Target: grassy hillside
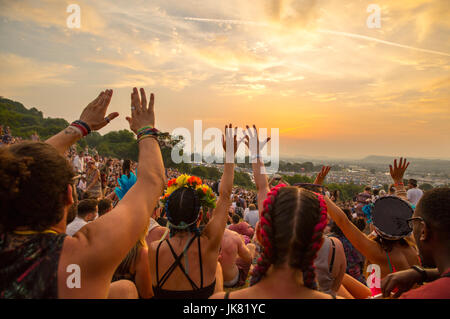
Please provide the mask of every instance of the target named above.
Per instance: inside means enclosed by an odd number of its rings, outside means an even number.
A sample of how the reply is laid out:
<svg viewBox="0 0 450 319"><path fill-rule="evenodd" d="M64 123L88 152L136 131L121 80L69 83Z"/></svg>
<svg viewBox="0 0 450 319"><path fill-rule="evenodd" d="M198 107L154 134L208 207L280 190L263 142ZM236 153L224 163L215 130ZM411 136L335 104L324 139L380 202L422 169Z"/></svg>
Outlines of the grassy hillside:
<svg viewBox="0 0 450 319"><path fill-rule="evenodd" d="M57 133L69 125L69 124L66 120L58 118L44 118L42 112L34 108L29 109L25 108L23 104L4 98L0 98L0 124L11 127L11 135L29 139L33 132L37 132L41 139L45 139Z"/></svg>

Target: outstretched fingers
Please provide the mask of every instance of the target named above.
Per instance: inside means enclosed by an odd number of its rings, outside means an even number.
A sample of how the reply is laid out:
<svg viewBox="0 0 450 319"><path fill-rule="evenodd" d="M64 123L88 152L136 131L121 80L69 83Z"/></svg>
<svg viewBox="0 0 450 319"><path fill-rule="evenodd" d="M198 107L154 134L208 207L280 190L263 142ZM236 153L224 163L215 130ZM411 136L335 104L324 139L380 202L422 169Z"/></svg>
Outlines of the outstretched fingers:
<svg viewBox="0 0 450 319"><path fill-rule="evenodd" d="M141 103L140 104L143 111L145 111L147 108L147 100L145 90L142 88L140 88L141 101L140 101Z"/></svg>

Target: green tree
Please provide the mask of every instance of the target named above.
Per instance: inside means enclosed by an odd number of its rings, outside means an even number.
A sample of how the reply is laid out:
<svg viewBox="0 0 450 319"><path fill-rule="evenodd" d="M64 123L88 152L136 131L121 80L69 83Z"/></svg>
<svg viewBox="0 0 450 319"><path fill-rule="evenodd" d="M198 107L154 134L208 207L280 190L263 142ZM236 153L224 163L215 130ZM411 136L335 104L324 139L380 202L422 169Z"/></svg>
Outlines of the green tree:
<svg viewBox="0 0 450 319"><path fill-rule="evenodd" d="M419 187L422 191L428 191L433 189L433 186L431 184L427 183L422 183L424 184L420 184Z"/></svg>

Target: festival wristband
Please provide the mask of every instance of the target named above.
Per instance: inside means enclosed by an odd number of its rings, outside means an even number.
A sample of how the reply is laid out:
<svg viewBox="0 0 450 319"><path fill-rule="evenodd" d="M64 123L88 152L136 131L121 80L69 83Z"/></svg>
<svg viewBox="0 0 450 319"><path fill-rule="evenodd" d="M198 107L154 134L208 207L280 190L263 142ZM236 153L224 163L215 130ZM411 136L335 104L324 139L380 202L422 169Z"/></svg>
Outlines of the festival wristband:
<svg viewBox="0 0 450 319"><path fill-rule="evenodd" d="M85 136L82 129L81 130L78 126L72 125L68 126L74 129L83 137Z"/></svg>
<svg viewBox="0 0 450 319"><path fill-rule="evenodd" d="M154 127L150 125L146 126L145 126L137 130L137 132L138 134L143 131L149 129L154 129Z"/></svg>
<svg viewBox="0 0 450 319"><path fill-rule="evenodd" d="M77 120L73 122L72 125L75 124L79 125L84 128L87 132L87 134L86 135L90 133L91 131L91 129L88 124L80 120Z"/></svg>
<svg viewBox="0 0 450 319"><path fill-rule="evenodd" d="M155 128L151 128L153 129L146 129L141 131L137 133L137 137L138 139L143 136L148 135L153 135L158 136L160 132Z"/></svg>
<svg viewBox="0 0 450 319"><path fill-rule="evenodd" d="M70 126L79 130L80 131L82 136L85 137L87 134L88 136L88 130L83 126L75 122L72 122Z"/></svg>
<svg viewBox="0 0 450 319"><path fill-rule="evenodd" d="M400 185L404 186L404 183L402 182L398 182L400 183L394 183L394 186L399 186Z"/></svg>
<svg viewBox="0 0 450 319"><path fill-rule="evenodd" d="M138 143L144 139L147 138L155 138L153 139L157 140L157 136L156 135L152 135L148 134L149 135L145 135L137 139L137 143Z"/></svg>

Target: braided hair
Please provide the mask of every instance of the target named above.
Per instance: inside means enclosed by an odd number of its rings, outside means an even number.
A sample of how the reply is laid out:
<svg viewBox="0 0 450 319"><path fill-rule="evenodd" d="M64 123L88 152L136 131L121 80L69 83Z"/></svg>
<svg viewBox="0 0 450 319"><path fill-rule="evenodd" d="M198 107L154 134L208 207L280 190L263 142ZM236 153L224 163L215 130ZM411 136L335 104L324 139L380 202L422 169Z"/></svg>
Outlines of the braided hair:
<svg viewBox="0 0 450 319"><path fill-rule="evenodd" d="M264 203L264 208L261 215L259 232L262 246L262 251L257 265L254 269L251 280L251 285L255 284L263 278L271 265L277 266L287 263L292 268L301 270L303 274L303 281L306 287L316 289L314 261L323 242L323 231L327 224L326 204L322 195L307 190L294 187L286 187L283 183L271 189Z"/></svg>

